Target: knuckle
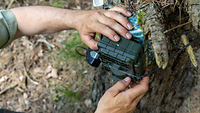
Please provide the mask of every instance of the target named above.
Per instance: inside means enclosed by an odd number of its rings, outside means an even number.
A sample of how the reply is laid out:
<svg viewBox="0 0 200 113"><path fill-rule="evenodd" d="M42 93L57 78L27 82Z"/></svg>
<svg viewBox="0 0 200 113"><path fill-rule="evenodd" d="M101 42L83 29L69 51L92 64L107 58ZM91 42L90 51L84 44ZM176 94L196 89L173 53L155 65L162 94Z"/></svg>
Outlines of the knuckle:
<svg viewBox="0 0 200 113"><path fill-rule="evenodd" d="M126 8L122 8L122 11L126 12L128 10Z"/></svg>
<svg viewBox="0 0 200 113"><path fill-rule="evenodd" d="M100 30L103 31L105 30L107 26L103 24L101 25L100 26Z"/></svg>
<svg viewBox="0 0 200 113"><path fill-rule="evenodd" d="M116 21L115 21L111 19L109 21L109 25L112 26L116 24Z"/></svg>
<svg viewBox="0 0 200 113"><path fill-rule="evenodd" d="M90 48L93 50L97 49L96 48L96 46L94 45L90 45Z"/></svg>
<svg viewBox="0 0 200 113"><path fill-rule="evenodd" d="M149 88L146 84L145 86L143 86L142 90L145 94L148 90Z"/></svg>
<svg viewBox="0 0 200 113"><path fill-rule="evenodd" d="M131 100L132 103L132 100L136 99L137 96L135 95L128 95L127 97L130 101Z"/></svg>
<svg viewBox="0 0 200 113"><path fill-rule="evenodd" d="M105 93L105 95L113 95L114 94L112 90L110 89L108 89Z"/></svg>
<svg viewBox="0 0 200 113"><path fill-rule="evenodd" d="M129 32L123 27L121 27L119 33L122 34L126 34L126 32Z"/></svg>
<svg viewBox="0 0 200 113"><path fill-rule="evenodd" d="M111 16L111 18L115 18L119 13L115 12L117 11L112 11Z"/></svg>
<svg viewBox="0 0 200 113"><path fill-rule="evenodd" d="M128 108L129 106L130 105L126 103L123 105L124 108Z"/></svg>
<svg viewBox="0 0 200 113"><path fill-rule="evenodd" d="M126 87L126 85L123 80L119 81L118 80L117 84L122 87Z"/></svg>
<svg viewBox="0 0 200 113"><path fill-rule="evenodd" d="M95 11L94 14L94 16L100 16L101 14L101 12L97 11Z"/></svg>
<svg viewBox="0 0 200 113"><path fill-rule="evenodd" d="M112 15L117 15L118 13L116 11L112 11Z"/></svg>
<svg viewBox="0 0 200 113"><path fill-rule="evenodd" d="M87 21L87 26L90 27L92 26L94 22L92 21L94 20L90 19Z"/></svg>

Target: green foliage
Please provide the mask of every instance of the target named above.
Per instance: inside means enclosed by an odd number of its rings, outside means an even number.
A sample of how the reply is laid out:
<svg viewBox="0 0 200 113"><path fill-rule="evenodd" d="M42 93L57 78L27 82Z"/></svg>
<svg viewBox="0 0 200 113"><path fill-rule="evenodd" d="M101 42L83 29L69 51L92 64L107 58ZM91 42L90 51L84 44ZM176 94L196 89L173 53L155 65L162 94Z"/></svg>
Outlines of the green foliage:
<svg viewBox="0 0 200 113"><path fill-rule="evenodd" d="M144 14L140 12L141 13L138 13L137 17L138 15L138 23L141 24L142 24L142 21L143 17L147 14Z"/></svg>
<svg viewBox="0 0 200 113"><path fill-rule="evenodd" d="M59 95L58 95L56 90L53 90L52 95L54 101L56 101L60 100Z"/></svg>
<svg viewBox="0 0 200 113"><path fill-rule="evenodd" d="M70 2L72 0L44 0L46 1L50 1L51 3L50 2L51 6L62 8L64 7L65 2Z"/></svg>
<svg viewBox="0 0 200 113"><path fill-rule="evenodd" d="M63 5L62 1L53 1L53 3L51 5L55 7L63 8L64 7L64 3Z"/></svg>
<svg viewBox="0 0 200 113"><path fill-rule="evenodd" d="M66 101L69 101L73 103L81 99L80 95L78 94L80 93L75 93L67 89L60 89L59 91L64 94L63 97L65 97Z"/></svg>
<svg viewBox="0 0 200 113"><path fill-rule="evenodd" d="M78 54L77 53L75 50L76 46L82 46L86 48L88 47L81 41L81 39L79 33L74 33L76 34L72 34L70 39L63 42L63 43L65 46L61 51L61 55L63 55L65 61L66 60L73 58L71 59L81 60L79 59L84 58ZM87 51L83 50L78 51L82 54L83 54Z"/></svg>
<svg viewBox="0 0 200 113"><path fill-rule="evenodd" d="M59 67L65 62L74 62L74 63L78 61L82 61L86 60L86 58L78 54L75 49L76 49L76 46L81 46L87 48L88 48L87 45L84 44L81 40L79 33L75 33L71 34L64 42L61 43L65 46L62 49L58 50L55 56L55 60L59 61L58 62L56 67L58 68ZM77 49L79 53L85 55L86 51L87 50L81 49Z"/></svg>
<svg viewBox="0 0 200 113"><path fill-rule="evenodd" d="M54 68L60 69L61 68L66 69L64 68L68 68L67 72L71 73L72 70L76 72L70 75L66 75L66 71L66 70L61 72L60 75L64 75L68 76L66 77L67 81L67 84L69 85L58 85L57 83L58 87L52 92L53 96L52 98L54 102L59 103L59 106L63 109L61 110L65 110L69 112L74 110L78 107L74 104L81 102L84 98L84 96L83 95L81 99L80 92L83 92L85 88L86 76L83 75L86 75L82 72L88 68L85 66L86 62L86 58L76 53L76 46L81 46L87 48L88 48L82 41L80 37L79 33L72 31L67 31L64 36L67 36L65 40L61 43L63 46L62 48L57 50L54 54L53 60L57 62L56 63L54 66ZM82 49L78 49L78 52L82 54L86 54L86 50ZM76 88L70 86L73 84L73 86L76 86ZM64 88L62 87L59 86L64 86Z"/></svg>
<svg viewBox="0 0 200 113"><path fill-rule="evenodd" d="M52 97L54 101L60 103L60 105L59 103L60 107L65 108L69 109L67 110L74 109L75 107L75 103L80 101L81 99L80 93L76 92L78 93L76 93L65 88L60 89L54 90L53 89L53 94L52 96L54 97Z"/></svg>
<svg viewBox="0 0 200 113"><path fill-rule="evenodd" d="M73 103L81 99L80 94L78 93L74 93L74 92L69 90L65 88L63 89L53 90L53 94L52 92L53 96L53 100L56 101L57 101L63 98L66 99L67 102L72 102Z"/></svg>
<svg viewBox="0 0 200 113"><path fill-rule="evenodd" d="M80 94L77 90L77 92L72 92L74 91L69 90L71 86L67 88L64 86L68 86L67 85L61 84L57 84L57 88L52 91L53 100L56 101L60 101L58 100L65 99L67 101L71 102L75 102L81 99Z"/></svg>
<svg viewBox="0 0 200 113"><path fill-rule="evenodd" d="M80 101L81 97L79 93L77 92L78 93L74 93L74 92L69 90L65 88L63 89L64 88L61 89L53 90L52 97L54 101L61 101L68 104L66 107L68 106L68 107L72 106L70 107L74 107L74 103ZM62 106L66 106L64 105L66 104L62 105Z"/></svg>
<svg viewBox="0 0 200 113"><path fill-rule="evenodd" d="M144 35L144 31L145 29L144 28L142 29L142 24L143 26L142 20L145 15L146 17L146 14L139 12L141 13L138 13L137 17L138 15L138 23L140 26L140 30L141 28L143 32Z"/></svg>

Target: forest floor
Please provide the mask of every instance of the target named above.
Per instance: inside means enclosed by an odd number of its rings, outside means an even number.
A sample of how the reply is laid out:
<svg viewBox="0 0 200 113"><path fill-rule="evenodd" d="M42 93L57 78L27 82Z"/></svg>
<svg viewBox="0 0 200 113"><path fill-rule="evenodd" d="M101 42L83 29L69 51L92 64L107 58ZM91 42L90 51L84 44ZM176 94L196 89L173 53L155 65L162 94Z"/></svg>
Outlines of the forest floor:
<svg viewBox="0 0 200 113"><path fill-rule="evenodd" d="M84 57L79 56L75 51L75 47L80 45L87 47L81 41L79 34L76 30L69 30L53 34L37 35L35 36L23 37L14 41L10 46L4 49L0 50L0 108L3 108L11 110L20 112L35 113L43 112L48 113L60 113L64 112L71 113L81 113L85 112L88 113L92 113L96 109L93 105L92 97L92 93L93 79L97 70L88 65ZM47 5L64 8L71 9L79 9L90 10L99 9L92 7L92 0L33 0L15 0L11 7L27 6L38 5ZM200 113L200 94L199 96L200 89L199 74L195 75L197 79L196 84L189 97L185 100L183 104L180 108L175 111L178 113L183 113L187 112L194 113ZM5 9L9 4L11 0L0 0L0 9ZM86 51L78 50L84 52ZM199 61L200 63L200 56Z"/></svg>

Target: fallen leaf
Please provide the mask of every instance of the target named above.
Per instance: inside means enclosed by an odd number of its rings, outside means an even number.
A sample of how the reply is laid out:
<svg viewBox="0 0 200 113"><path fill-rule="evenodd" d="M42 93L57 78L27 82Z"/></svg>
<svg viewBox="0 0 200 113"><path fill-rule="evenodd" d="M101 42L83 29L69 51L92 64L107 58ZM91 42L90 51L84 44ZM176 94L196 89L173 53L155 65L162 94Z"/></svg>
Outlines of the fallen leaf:
<svg viewBox="0 0 200 113"><path fill-rule="evenodd" d="M7 103L8 106L11 102L9 100L5 103Z"/></svg>
<svg viewBox="0 0 200 113"><path fill-rule="evenodd" d="M89 73L88 72L88 70L86 70L82 73L85 74Z"/></svg>
<svg viewBox="0 0 200 113"><path fill-rule="evenodd" d="M25 105L26 103L26 109L27 111L30 107L29 104L29 100L27 98L26 100L24 100Z"/></svg>
<svg viewBox="0 0 200 113"><path fill-rule="evenodd" d="M45 71L45 75L51 72L52 70L52 66L50 64Z"/></svg>
<svg viewBox="0 0 200 113"><path fill-rule="evenodd" d="M26 93L24 93L23 96L24 100L28 98L28 94Z"/></svg>
<svg viewBox="0 0 200 113"><path fill-rule="evenodd" d="M91 99L87 99L84 101L84 105L85 104L87 108L92 108L92 100Z"/></svg>
<svg viewBox="0 0 200 113"><path fill-rule="evenodd" d="M43 57L43 50L40 50L38 54L39 57Z"/></svg>
<svg viewBox="0 0 200 113"><path fill-rule="evenodd" d="M22 74L19 78L20 81L23 81L24 76L23 78Z"/></svg>
<svg viewBox="0 0 200 113"><path fill-rule="evenodd" d="M52 69L51 73L48 74L46 78L47 78L47 79L52 77L53 78L58 78L57 69L53 68Z"/></svg>
<svg viewBox="0 0 200 113"><path fill-rule="evenodd" d="M0 78L0 83L1 83L7 80L9 78L6 76L4 76Z"/></svg>

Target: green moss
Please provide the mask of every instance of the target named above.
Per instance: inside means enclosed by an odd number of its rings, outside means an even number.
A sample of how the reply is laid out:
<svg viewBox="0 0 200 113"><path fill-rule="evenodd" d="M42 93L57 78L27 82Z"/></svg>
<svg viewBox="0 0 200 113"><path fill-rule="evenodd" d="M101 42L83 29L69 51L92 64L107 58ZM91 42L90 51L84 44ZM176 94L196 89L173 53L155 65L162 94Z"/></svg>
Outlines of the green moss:
<svg viewBox="0 0 200 113"><path fill-rule="evenodd" d="M137 16L138 16L138 23L140 26L140 28L143 32L144 35L145 28L142 28L143 23L142 22L143 17L147 15L146 14L139 12Z"/></svg>

